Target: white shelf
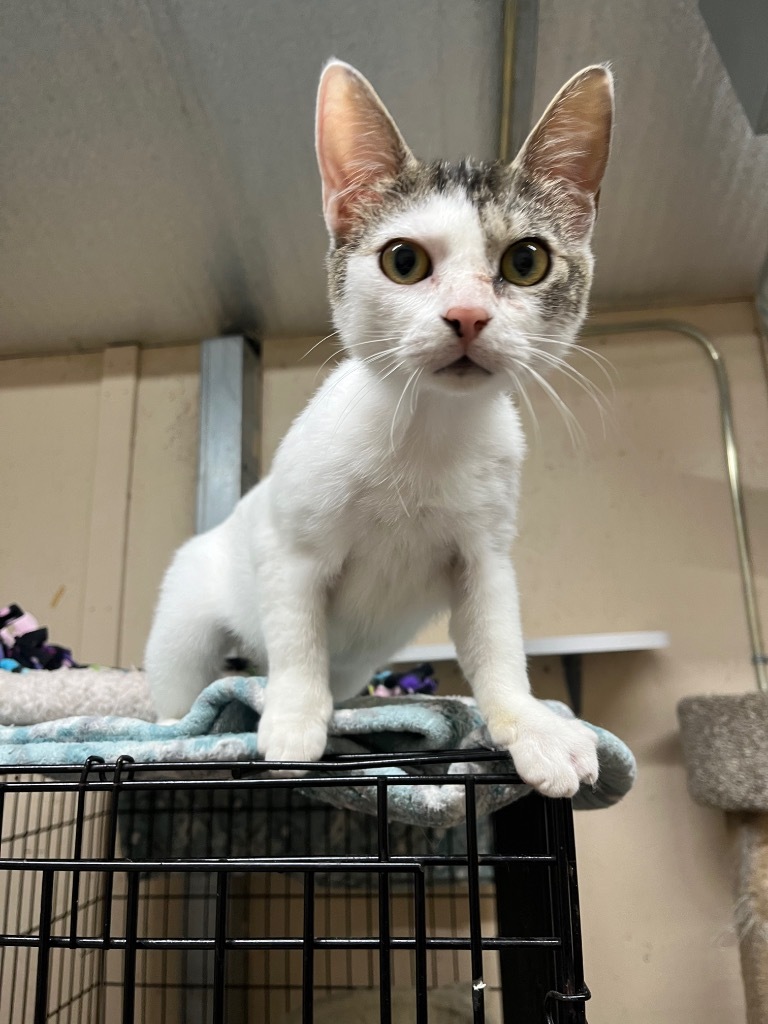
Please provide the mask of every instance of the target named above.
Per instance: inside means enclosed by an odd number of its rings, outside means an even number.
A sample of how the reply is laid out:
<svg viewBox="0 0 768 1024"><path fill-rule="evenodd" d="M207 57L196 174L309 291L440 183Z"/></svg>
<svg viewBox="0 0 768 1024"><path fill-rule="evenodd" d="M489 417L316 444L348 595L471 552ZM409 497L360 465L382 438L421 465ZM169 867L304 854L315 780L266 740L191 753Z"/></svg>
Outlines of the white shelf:
<svg viewBox="0 0 768 1024"><path fill-rule="evenodd" d="M662 631L637 631L633 632L585 634L541 637L524 641L525 652L529 657L546 656L561 656L571 654L584 654L659 650L669 646L669 635ZM456 660L456 651L453 643L411 644L391 659L391 664Z"/></svg>

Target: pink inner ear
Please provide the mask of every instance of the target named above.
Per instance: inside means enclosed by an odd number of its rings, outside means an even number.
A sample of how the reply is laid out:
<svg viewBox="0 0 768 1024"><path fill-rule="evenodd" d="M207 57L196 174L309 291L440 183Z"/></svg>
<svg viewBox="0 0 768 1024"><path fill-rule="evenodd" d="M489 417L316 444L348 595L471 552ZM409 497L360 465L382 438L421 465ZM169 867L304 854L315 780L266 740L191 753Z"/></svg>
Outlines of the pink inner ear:
<svg viewBox="0 0 768 1024"><path fill-rule="evenodd" d="M610 75L602 68L589 68L573 78L557 96L534 129L518 159L532 176L561 179L571 190L577 189L595 198L600 186L609 154L613 105Z"/></svg>
<svg viewBox="0 0 768 1024"><path fill-rule="evenodd" d="M352 69L337 63L327 68L321 81L317 110L316 145L323 187L323 199L326 222L333 236L344 236L358 216L360 208L376 197L376 190L370 187L380 181L394 178L407 157L408 152L391 118L368 83Z"/></svg>
<svg viewBox="0 0 768 1024"><path fill-rule="evenodd" d="M333 101L328 98L326 90L325 94L321 92L317 115L316 145L324 192L328 189L340 190L344 188L346 184L343 174L344 160L338 144L340 135L334 130L329 130L328 126L344 117L343 112L332 111Z"/></svg>

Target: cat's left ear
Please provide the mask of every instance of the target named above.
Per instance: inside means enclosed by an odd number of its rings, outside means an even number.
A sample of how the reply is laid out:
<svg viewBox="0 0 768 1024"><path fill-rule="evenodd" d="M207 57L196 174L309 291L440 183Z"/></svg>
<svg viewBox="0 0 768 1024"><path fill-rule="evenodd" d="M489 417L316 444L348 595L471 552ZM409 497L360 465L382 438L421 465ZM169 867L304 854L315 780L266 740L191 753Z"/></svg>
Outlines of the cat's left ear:
<svg viewBox="0 0 768 1024"><path fill-rule="evenodd" d="M564 195L571 200L574 216L571 223L585 233L589 232L594 219L601 183L609 155L614 108L612 75L606 67L595 65L584 69L571 78L560 90L532 131L514 162L514 166L521 168L525 175L535 179L556 179L565 186Z"/></svg>
<svg viewBox="0 0 768 1024"><path fill-rule="evenodd" d="M414 159L390 115L368 81L353 67L343 62L334 60L324 67L319 86L316 117L316 150L322 180L324 216L331 235L336 239L343 239L358 220L365 205L376 199L375 185L395 178L404 165Z"/></svg>

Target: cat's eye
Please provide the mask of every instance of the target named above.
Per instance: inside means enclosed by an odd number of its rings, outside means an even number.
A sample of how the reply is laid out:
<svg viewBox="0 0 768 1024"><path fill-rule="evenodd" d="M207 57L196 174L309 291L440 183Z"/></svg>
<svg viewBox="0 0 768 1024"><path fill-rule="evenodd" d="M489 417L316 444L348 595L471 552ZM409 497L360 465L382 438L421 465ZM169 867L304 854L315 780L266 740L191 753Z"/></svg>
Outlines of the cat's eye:
<svg viewBox="0 0 768 1024"><path fill-rule="evenodd" d="M551 257L548 249L543 242L535 238L527 238L516 242L509 246L501 258L500 269L501 276L507 281L516 286L530 286L538 283L544 279L551 266Z"/></svg>
<svg viewBox="0 0 768 1024"><path fill-rule="evenodd" d="M388 243L380 253L380 265L383 272L389 279L398 284L409 285L416 284L430 275L432 271L432 267L430 259L424 248L417 243L402 239L397 239Z"/></svg>

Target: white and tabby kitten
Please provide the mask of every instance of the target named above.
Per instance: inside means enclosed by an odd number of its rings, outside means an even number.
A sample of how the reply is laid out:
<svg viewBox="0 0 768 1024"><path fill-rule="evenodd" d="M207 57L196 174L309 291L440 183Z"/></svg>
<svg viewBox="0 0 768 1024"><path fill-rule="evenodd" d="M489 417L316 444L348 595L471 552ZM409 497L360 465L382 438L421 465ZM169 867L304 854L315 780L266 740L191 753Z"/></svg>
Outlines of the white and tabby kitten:
<svg viewBox="0 0 768 1024"><path fill-rule="evenodd" d="M543 793L564 797L598 776L594 733L579 722L560 719L531 695L526 672L516 580L509 551L514 537L519 471L526 447L513 397L529 371L540 372L572 343L583 320L592 274L590 238L610 140L613 104L611 75L599 65L582 70L557 94L513 164L422 162L414 157L369 82L351 66L335 60L326 66L319 86L316 139L325 218L332 239L328 263L334 321L348 357L327 379L283 439L270 474L246 495L223 524L183 545L166 574L146 652L146 667L159 717L183 716L201 690L219 674L223 654L233 642L269 676L265 712L259 726L259 750L270 760L313 761L324 753L333 700L350 697L436 613L451 608L451 636L494 743L510 751L520 775Z"/></svg>

